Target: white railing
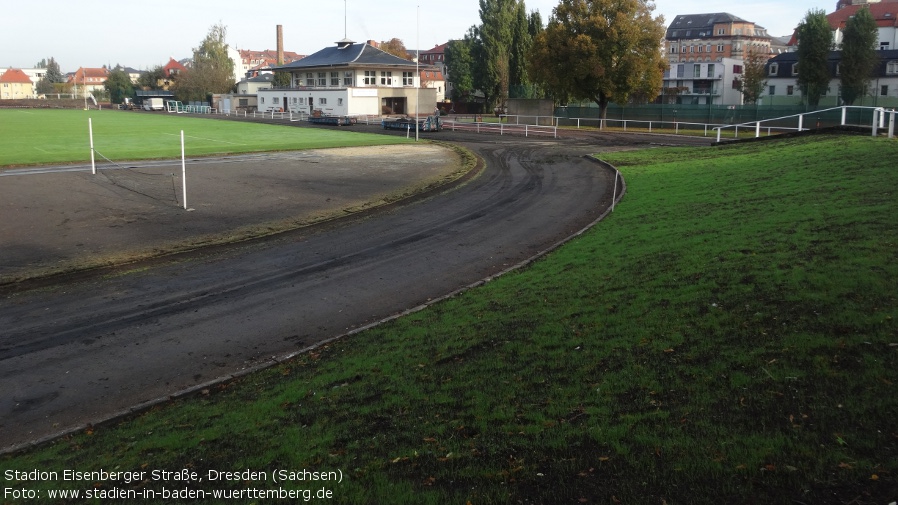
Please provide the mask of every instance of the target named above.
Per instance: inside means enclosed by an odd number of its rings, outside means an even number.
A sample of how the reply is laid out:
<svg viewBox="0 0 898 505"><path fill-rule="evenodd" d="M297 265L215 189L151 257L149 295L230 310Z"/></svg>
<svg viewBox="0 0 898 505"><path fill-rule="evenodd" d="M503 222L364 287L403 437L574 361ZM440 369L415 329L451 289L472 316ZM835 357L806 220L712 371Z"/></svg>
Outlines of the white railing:
<svg viewBox="0 0 898 505"><path fill-rule="evenodd" d="M443 120L444 129L449 129L452 131L473 131L477 133L488 132L497 132L501 135L510 134L522 134L526 137L533 135L550 135L554 138L557 138L557 126L546 126L531 124L510 124L499 122L498 123L477 121L472 122L453 120Z"/></svg>
<svg viewBox="0 0 898 505"><path fill-rule="evenodd" d="M674 134L679 134L681 130L702 130L704 136L708 136L709 132L715 128L724 125L671 120L642 120L587 118L552 116L520 115L503 115L499 117L507 120L508 124L522 124L521 119L533 120L536 124L542 124L547 122L557 127L569 124L579 129L595 124L595 128L601 126L603 122L605 127L618 128L626 132L630 129L639 129L646 130L650 133L654 133L658 130L674 130Z"/></svg>
<svg viewBox="0 0 898 505"><path fill-rule="evenodd" d="M895 110L887 111L881 107L842 106L828 109L814 111L793 115L756 121L734 125L719 126L713 129L717 130L717 142L721 141L721 134L724 129L730 128L734 128L735 135L738 139L738 128L754 128L756 138L761 136L761 124L767 122L788 120L793 118L797 118L797 127L793 128L781 127L768 127L768 135L771 129L803 131L810 129L804 127L804 117L810 115L819 115L827 112L841 110L841 116L840 125L846 127L849 108L864 111L872 111L871 128L872 136L878 136L878 130L885 127L885 119L886 115L890 116L888 131L888 138L894 138L895 120Z"/></svg>

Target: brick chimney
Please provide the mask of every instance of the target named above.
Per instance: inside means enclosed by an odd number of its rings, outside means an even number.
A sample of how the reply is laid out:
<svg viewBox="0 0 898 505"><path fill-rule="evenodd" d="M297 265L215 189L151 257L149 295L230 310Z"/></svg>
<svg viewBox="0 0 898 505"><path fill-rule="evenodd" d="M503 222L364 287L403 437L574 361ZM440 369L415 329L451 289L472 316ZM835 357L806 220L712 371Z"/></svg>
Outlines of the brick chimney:
<svg viewBox="0 0 898 505"><path fill-rule="evenodd" d="M277 25L277 64L281 67L284 63L284 54L283 33L283 29L282 25Z"/></svg>

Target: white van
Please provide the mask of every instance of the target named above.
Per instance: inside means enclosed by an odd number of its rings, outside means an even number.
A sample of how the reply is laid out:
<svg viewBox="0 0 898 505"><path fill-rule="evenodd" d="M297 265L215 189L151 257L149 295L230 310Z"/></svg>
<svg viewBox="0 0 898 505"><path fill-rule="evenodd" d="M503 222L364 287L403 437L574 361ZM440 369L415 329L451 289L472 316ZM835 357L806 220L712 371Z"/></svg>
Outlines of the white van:
<svg viewBox="0 0 898 505"><path fill-rule="evenodd" d="M164 100L161 98L149 98L144 100L143 105L143 109L149 111L159 111L164 110Z"/></svg>

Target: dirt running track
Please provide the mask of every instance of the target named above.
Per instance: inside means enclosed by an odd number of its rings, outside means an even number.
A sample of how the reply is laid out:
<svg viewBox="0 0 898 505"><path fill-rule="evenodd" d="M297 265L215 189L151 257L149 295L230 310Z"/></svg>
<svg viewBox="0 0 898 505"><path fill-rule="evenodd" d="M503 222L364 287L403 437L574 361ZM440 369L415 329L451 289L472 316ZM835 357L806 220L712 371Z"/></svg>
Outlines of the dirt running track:
<svg viewBox="0 0 898 505"><path fill-rule="evenodd" d="M555 140L456 134L443 136L474 151L485 160L485 168L477 177L422 198L231 246L206 247L125 268L101 269L73 277L60 276L39 284L8 284L0 289L0 451L97 422L268 363L447 294L525 261L594 222L611 203L613 174L586 158L586 154L659 142L651 137L582 136ZM391 188L369 189L391 178L382 172L365 173L367 160L394 155L367 151L361 159L343 163L346 173L312 170L287 184L282 177L240 179L243 196L206 207L202 203L218 195L198 195L187 218L176 206L131 193L117 195L128 201L126 217L111 223L102 219L72 219L78 207L65 202L103 202L109 188L89 182L80 185L68 182L52 191L60 200L41 214L46 220L32 227L3 227L2 258L6 275L19 275L26 267L43 268L49 263L78 261L80 248L98 248L98 254L114 256L110 250L140 251L187 236L227 235L228 230L273 222L302 222L305 215L364 208L365 202L444 178L456 163L453 152L440 149L428 155L430 169L416 175L400 174ZM259 174L280 163L303 164L287 156L288 160L258 158L235 161ZM319 195L318 204L305 209L311 194ZM286 216L278 213L283 201L292 206ZM367 180L369 191L360 193L358 180ZM11 177L18 183L33 176ZM4 206L4 221L11 210Z"/></svg>

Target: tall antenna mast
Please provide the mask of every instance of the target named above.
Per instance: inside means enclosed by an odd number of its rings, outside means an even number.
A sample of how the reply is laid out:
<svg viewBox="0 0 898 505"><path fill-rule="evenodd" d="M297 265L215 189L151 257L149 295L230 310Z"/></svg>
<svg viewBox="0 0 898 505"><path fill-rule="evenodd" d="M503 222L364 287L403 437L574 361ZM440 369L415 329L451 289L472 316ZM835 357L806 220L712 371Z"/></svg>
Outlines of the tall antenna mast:
<svg viewBox="0 0 898 505"><path fill-rule="evenodd" d="M347 27L348 9L347 4L348 6L348 0L344 0L344 39L348 39Z"/></svg>

